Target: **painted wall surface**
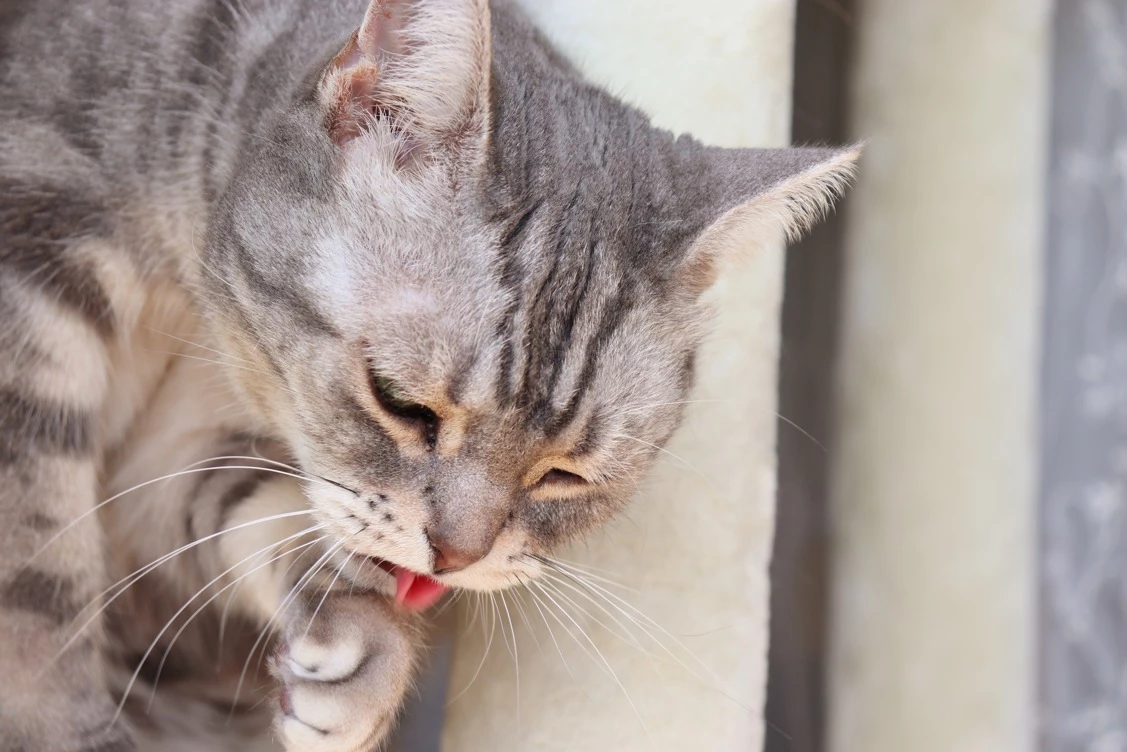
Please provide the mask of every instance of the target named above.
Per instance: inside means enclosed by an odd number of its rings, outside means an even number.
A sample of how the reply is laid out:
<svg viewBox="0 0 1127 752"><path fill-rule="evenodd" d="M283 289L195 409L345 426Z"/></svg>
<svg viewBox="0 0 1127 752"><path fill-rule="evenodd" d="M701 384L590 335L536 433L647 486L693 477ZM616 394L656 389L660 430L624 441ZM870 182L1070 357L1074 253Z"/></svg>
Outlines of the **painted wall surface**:
<svg viewBox="0 0 1127 752"><path fill-rule="evenodd" d="M762 745L769 560L774 515L776 370L782 267L782 248L755 250L743 266L730 272L713 293L720 309L713 336L701 356L699 382L687 420L625 518L568 557L599 569L599 574L635 589L619 593L669 634L650 624L630 628L636 646L598 627L599 620L621 633L626 616L613 605L596 606L567 590L575 605L556 595L571 616L545 614L552 606L509 595L497 621L488 603L468 609L455 660L444 747L448 752L586 750L697 750L746 752ZM721 145L776 146L788 141L793 0L700 0L694 3L655 3L650 0L525 0L524 5L591 77L650 112L659 124ZM502 639L511 621L518 638ZM492 624L493 646L482 663Z"/></svg>
<svg viewBox="0 0 1127 752"><path fill-rule="evenodd" d="M993 752L1030 749L1033 741L1034 560L1037 460L1037 378L1039 359L1050 8L1048 0L949 0L945 2L860 1L853 108L855 135L870 141L848 212L846 295L835 482L835 541L830 750L834 752Z"/></svg>

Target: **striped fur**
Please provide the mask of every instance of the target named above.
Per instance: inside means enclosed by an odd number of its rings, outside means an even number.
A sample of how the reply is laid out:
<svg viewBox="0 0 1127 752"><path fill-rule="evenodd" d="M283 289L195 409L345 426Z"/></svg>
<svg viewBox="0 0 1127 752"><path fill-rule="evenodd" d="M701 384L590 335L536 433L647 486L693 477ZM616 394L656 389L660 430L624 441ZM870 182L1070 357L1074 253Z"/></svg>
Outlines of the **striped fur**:
<svg viewBox="0 0 1127 752"><path fill-rule="evenodd" d="M823 213L850 173L856 150L721 151L651 128L645 116L586 83L505 0L88 0L0 1L0 675L0 752L259 749L362 750L379 743L393 723L419 653L419 622L388 603L393 583L375 559L436 576L450 587L489 590L540 574L536 556L590 531L620 510L679 420L708 313L698 299L729 254L799 231ZM426 410L427 424L398 414L372 388L385 382ZM252 648L276 656L259 672Z"/></svg>

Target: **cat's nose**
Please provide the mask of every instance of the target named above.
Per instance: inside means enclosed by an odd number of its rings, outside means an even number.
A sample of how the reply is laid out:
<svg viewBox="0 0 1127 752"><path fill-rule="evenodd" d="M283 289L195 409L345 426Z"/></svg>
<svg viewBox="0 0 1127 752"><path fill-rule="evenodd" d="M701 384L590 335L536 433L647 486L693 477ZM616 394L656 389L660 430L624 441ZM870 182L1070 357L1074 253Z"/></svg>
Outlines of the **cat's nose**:
<svg viewBox="0 0 1127 752"><path fill-rule="evenodd" d="M488 554L488 550L479 551L461 547L439 535L428 533L429 538L434 557L433 569L435 574L451 574L465 569L483 558Z"/></svg>

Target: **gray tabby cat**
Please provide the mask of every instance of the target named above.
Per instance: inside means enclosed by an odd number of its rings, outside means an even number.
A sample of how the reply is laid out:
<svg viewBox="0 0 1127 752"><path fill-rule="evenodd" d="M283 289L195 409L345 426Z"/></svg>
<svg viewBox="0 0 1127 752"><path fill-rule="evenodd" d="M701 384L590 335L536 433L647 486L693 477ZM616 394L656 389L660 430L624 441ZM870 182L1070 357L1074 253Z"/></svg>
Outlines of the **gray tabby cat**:
<svg viewBox="0 0 1127 752"><path fill-rule="evenodd" d="M420 650L420 614L449 588L496 590L538 577L551 550L588 532L620 510L679 420L708 312L700 301L727 255L798 231L816 219L847 180L856 150L721 150L653 129L644 115L591 86L504 0L0 0L0 751L248 749L245 738L278 739L287 750L371 750L385 737L408 690ZM257 676L253 649L272 651L271 677Z"/></svg>

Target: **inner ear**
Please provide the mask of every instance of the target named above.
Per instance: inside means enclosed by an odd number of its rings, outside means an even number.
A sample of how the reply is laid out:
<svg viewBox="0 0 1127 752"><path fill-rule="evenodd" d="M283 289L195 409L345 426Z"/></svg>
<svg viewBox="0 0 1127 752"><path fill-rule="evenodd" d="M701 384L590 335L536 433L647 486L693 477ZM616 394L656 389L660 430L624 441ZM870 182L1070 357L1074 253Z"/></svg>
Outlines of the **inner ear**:
<svg viewBox="0 0 1127 752"><path fill-rule="evenodd" d="M377 122L391 119L387 104L380 101L378 96L380 72L378 65L366 61L359 53L355 33L345 48L335 59L324 86L329 89L327 126L332 139L339 147L360 136Z"/></svg>
<svg viewBox="0 0 1127 752"><path fill-rule="evenodd" d="M358 54L362 54L372 59L377 59L381 56L403 56L408 50L404 32L407 25L407 15L417 3L406 0L375 0L370 6L354 39L356 44Z"/></svg>
<svg viewBox="0 0 1127 752"><path fill-rule="evenodd" d="M359 26L327 68L321 84L321 97L327 111L327 128L333 141L340 146L371 131L397 141L398 160L424 149L454 142L449 136L476 129L485 137L488 108L488 86L491 51L488 0L372 0Z"/></svg>

